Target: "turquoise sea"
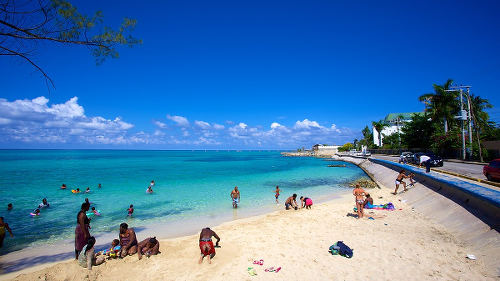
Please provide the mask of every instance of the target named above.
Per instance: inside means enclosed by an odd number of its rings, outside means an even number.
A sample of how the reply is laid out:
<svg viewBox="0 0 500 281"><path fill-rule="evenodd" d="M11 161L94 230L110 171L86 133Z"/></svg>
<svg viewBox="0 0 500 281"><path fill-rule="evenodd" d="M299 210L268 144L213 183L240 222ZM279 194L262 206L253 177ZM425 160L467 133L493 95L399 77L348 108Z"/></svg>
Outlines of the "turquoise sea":
<svg viewBox="0 0 500 281"><path fill-rule="evenodd" d="M205 218L222 218L227 219L260 213L282 207L284 199L294 193L311 197L316 202L330 198L335 194L346 191L346 184L364 175L363 171L354 165L347 163L345 168L331 168L323 159L282 157L279 151L163 151L111 150L0 150L0 214L14 231L15 238L6 237L4 247L0 250L2 254L27 247L73 240L77 213L86 196L103 215L91 220L91 235L117 232L119 223L126 222L137 229L158 226L182 226L184 222L195 221L202 225ZM235 185L239 187L241 194L241 202L237 211L232 210L230 194ZM41 210L41 216L34 218L29 215L38 205L45 196L51 206ZM277 184L282 189L279 206L274 202L274 189ZM70 189L90 187L91 192L87 194L72 194ZM152 179L156 182L153 195L145 192ZM131 203L136 209L132 218L127 218L127 209ZM7 203L13 203L15 209L7 211ZM65 190L59 189L63 183L69 187ZM96 188L100 182L102 189ZM156 236L162 237L160 232Z"/></svg>

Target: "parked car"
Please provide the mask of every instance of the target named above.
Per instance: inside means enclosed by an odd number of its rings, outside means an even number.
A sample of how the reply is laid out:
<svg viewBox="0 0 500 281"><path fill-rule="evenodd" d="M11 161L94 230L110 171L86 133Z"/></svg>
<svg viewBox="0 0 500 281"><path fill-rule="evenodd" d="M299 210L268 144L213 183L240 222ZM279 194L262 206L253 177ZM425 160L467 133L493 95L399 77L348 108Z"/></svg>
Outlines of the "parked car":
<svg viewBox="0 0 500 281"><path fill-rule="evenodd" d="M430 166L433 167L441 167L443 166L443 162L442 158L434 154L429 152L430 153L415 153L411 159L411 163L418 165L420 164L420 157L424 155L430 157Z"/></svg>
<svg viewBox="0 0 500 281"><path fill-rule="evenodd" d="M496 180L500 180L500 158L492 161L487 165L486 164L483 168L483 173L485 176L489 181Z"/></svg>
<svg viewBox="0 0 500 281"><path fill-rule="evenodd" d="M399 161L401 163L410 163L412 162L411 159L413 157L413 153L411 152L402 152L400 156Z"/></svg>

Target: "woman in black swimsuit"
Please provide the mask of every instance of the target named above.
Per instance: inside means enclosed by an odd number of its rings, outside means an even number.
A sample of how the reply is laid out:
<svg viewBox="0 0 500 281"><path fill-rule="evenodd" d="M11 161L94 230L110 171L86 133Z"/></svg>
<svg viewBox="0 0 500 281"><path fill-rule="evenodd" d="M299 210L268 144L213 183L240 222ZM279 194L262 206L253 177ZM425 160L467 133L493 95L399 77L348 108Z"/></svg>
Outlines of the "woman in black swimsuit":
<svg viewBox="0 0 500 281"><path fill-rule="evenodd" d="M87 243L88 238L90 238L89 228L90 220L86 215L86 213L89 209L90 205L89 203L83 203L80 210L77 215L77 225L75 229L75 259L78 259L79 254L83 248Z"/></svg>

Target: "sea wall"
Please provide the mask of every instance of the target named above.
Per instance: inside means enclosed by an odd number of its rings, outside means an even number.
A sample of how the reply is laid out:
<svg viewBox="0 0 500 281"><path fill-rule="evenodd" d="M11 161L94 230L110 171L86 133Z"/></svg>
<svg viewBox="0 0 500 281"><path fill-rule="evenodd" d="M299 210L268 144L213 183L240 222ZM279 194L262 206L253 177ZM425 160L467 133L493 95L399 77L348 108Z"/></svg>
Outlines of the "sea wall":
<svg viewBox="0 0 500 281"><path fill-rule="evenodd" d="M498 231L499 217L500 213L498 209L498 190L484 190L488 188L432 172L427 174L421 169L388 161L381 161L377 159L366 159L350 157L336 157L340 160L356 164L369 173L381 188L386 189L388 194L381 200L390 200L397 205L399 200L403 201L413 209L445 227L468 246L474 255L483 260L488 269L495 272L496 276L500 276L500 235ZM415 173L417 182L414 187L409 188L407 192L400 193L396 196L390 194L395 188L395 180L399 171L403 169ZM397 192L401 192L402 186ZM437 231L435 235L441 235Z"/></svg>

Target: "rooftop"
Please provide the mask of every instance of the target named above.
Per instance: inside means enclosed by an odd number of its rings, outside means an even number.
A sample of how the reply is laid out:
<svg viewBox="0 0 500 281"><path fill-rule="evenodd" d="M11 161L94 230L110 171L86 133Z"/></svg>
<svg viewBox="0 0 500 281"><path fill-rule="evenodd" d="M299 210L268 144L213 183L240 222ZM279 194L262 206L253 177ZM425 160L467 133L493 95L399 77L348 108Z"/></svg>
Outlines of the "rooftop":
<svg viewBox="0 0 500 281"><path fill-rule="evenodd" d="M398 117L400 117L402 121L412 120L411 119L412 117L416 115L424 116L424 112L410 112L408 113L391 113L386 116L384 120L385 120L385 122L391 123L396 121Z"/></svg>

